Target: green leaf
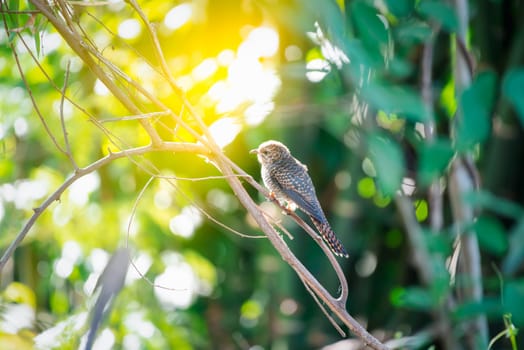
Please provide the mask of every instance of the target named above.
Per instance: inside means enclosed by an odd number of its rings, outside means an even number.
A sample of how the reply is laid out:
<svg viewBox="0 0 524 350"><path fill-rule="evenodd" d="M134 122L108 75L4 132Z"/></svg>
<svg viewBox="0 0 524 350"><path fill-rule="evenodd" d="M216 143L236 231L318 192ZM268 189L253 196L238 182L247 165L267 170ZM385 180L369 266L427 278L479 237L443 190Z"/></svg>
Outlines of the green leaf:
<svg viewBox="0 0 524 350"><path fill-rule="evenodd" d="M419 310L427 310L432 309L435 304L436 306L436 301L431 292L428 290L417 287L412 287L408 288L398 288L393 290L391 294L391 301L395 306L409 308Z"/></svg>
<svg viewBox="0 0 524 350"><path fill-rule="evenodd" d="M40 57L41 41L41 35L40 31L36 30L33 36L35 43L36 56L39 57Z"/></svg>
<svg viewBox="0 0 524 350"><path fill-rule="evenodd" d="M502 306L498 297L493 297L491 298L486 298L480 301L467 301L462 303L458 305L454 313L454 317L459 320L464 320L471 319L480 315L498 316L502 315L503 311Z"/></svg>
<svg viewBox="0 0 524 350"><path fill-rule="evenodd" d="M495 99L496 77L495 73L491 72L485 72L478 75L469 88L463 92L460 100L462 111L461 119L457 121L456 140L456 144L457 150L462 151L468 150L476 144L484 141L489 135L491 124L490 116Z"/></svg>
<svg viewBox="0 0 524 350"><path fill-rule="evenodd" d="M20 15L16 13L12 13L14 14L6 14L5 16L7 27L10 29L18 29L20 26ZM11 11L15 12L19 10L19 0L9 0L8 3L7 7L9 11ZM11 31L9 35L9 41L11 41L16 37L16 33L15 31Z"/></svg>
<svg viewBox="0 0 524 350"><path fill-rule="evenodd" d="M505 274L513 274L516 270L520 268L523 260L524 260L524 244L521 243L524 242L524 217L521 217L514 226L511 230L509 234L509 251L506 256L504 260L502 265L502 269Z"/></svg>
<svg viewBox="0 0 524 350"><path fill-rule="evenodd" d="M422 144L419 150L419 164L418 179L422 186L428 185L436 178L441 175L448 165L454 153L450 140L444 139L437 139L435 142Z"/></svg>
<svg viewBox="0 0 524 350"><path fill-rule="evenodd" d="M505 75L503 79L502 88L502 92L505 97L512 103L516 111L522 125L523 127L524 125L524 68L516 68L508 71Z"/></svg>
<svg viewBox="0 0 524 350"><path fill-rule="evenodd" d="M504 306L507 312L512 313L512 319L514 324L519 328L524 326L524 279L518 279L520 280L511 281L505 284L503 293L504 301Z"/></svg>
<svg viewBox="0 0 524 350"><path fill-rule="evenodd" d="M401 43L408 45L424 43L431 35L432 31L428 24L424 22L418 21L411 21L400 24L394 28L394 34L396 39Z"/></svg>
<svg viewBox="0 0 524 350"><path fill-rule="evenodd" d="M362 1L353 1L350 6L351 16L354 23L358 31L359 36L367 46L376 47L380 48L383 45L387 44L389 39L388 32L384 24L378 16L379 14L375 8Z"/></svg>
<svg viewBox="0 0 524 350"><path fill-rule="evenodd" d="M390 73L393 77L401 79L406 79L412 74L414 69L412 64L406 60L401 59L398 57L393 57L389 63L388 68L387 66L388 73Z"/></svg>
<svg viewBox="0 0 524 350"><path fill-rule="evenodd" d="M487 191L472 191L464 194L463 198L467 203L471 204L474 208L481 209L487 209L495 213L506 216L513 219L517 220L524 217L524 210L521 206L516 203L501 197L498 197Z"/></svg>
<svg viewBox="0 0 524 350"><path fill-rule="evenodd" d="M377 181L379 189L387 196L393 196L400 187L405 170L403 153L398 143L386 137L380 136L375 134L368 137L369 157L377 173Z"/></svg>
<svg viewBox="0 0 524 350"><path fill-rule="evenodd" d="M500 256L506 251L508 247L508 243L504 228L499 221L494 218L487 216L480 216L474 224L473 227L477 235L479 241L479 245L487 251L496 255Z"/></svg>
<svg viewBox="0 0 524 350"><path fill-rule="evenodd" d="M442 28L450 32L455 32L458 27L458 23L456 15L452 7L446 3L439 1L422 1L418 8L418 12L423 15L441 24Z"/></svg>
<svg viewBox="0 0 524 350"><path fill-rule="evenodd" d="M404 17L410 15L414 8L414 0L386 0L385 2L390 13L394 15L396 17Z"/></svg>
<svg viewBox="0 0 524 350"><path fill-rule="evenodd" d="M438 255L449 255L452 251L452 245L453 243L450 238L445 235L435 233L428 230L424 230L424 234L423 239L428 252Z"/></svg>
<svg viewBox="0 0 524 350"><path fill-rule="evenodd" d="M383 111L387 114L395 114L415 122L424 122L426 117L423 103L419 95L409 87L398 86L392 86L385 83L375 82L363 87L361 91L362 97L375 108Z"/></svg>

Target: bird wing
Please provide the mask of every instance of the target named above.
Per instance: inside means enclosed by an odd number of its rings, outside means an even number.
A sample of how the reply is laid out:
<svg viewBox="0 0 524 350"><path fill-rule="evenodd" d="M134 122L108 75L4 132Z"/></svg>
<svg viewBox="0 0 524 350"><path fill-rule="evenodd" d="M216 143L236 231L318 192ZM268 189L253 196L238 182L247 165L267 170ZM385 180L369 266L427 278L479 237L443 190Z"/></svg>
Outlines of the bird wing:
<svg viewBox="0 0 524 350"><path fill-rule="evenodd" d="M321 222L325 220L323 213L315 193L312 182L307 173L304 172L295 176L289 176L289 174L283 175L276 173L273 177L281 189L284 194L300 208L308 214L312 216L316 219ZM309 187L309 190L305 189Z"/></svg>

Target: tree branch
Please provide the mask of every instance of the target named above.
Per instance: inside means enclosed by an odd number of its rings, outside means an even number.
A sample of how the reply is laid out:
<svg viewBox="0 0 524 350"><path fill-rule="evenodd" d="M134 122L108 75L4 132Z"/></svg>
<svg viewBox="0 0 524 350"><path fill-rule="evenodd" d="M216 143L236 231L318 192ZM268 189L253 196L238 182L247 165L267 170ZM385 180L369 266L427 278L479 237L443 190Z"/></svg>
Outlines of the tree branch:
<svg viewBox="0 0 524 350"><path fill-rule="evenodd" d="M74 173L68 177L60 187L56 190L38 207L33 209L33 214L0 258L0 273L5 265L16 249L40 216L53 202L59 200L63 192L76 181L82 177L95 171L117 159L145 154L151 152L176 152L195 153L205 155L209 154L207 150L202 146L196 144L186 143L163 142L160 146L156 147L152 145L144 146L118 152L112 153L98 160L86 167L76 169Z"/></svg>
<svg viewBox="0 0 524 350"><path fill-rule="evenodd" d="M258 206L251 198L241 184L238 178L230 176L226 176L226 180L241 203L253 217L261 229L281 256L295 271L300 277L317 296L324 301L329 308L342 322L368 346L374 349L389 349L369 333L349 314L340 300L333 297L304 266L289 249L280 236L266 219L263 213L259 210ZM230 166L221 159L217 159L217 165L224 175L233 175L234 174Z"/></svg>
<svg viewBox="0 0 524 350"><path fill-rule="evenodd" d="M474 211L470 204L466 203L463 198L464 193L474 190L477 186L474 176L468 169L475 168L471 159L471 154L467 154L462 157L454 158L449 176L449 194L454 220L459 223L472 222L474 218ZM482 277L480 253L476 232L460 233L462 257L459 261L461 270L470 277L470 287L465 290L465 297L472 301L480 302L483 297ZM472 77L471 66L465 44L462 50L455 50L455 62L454 77L456 86L455 91L459 97L471 83ZM473 329L468 333L471 348L486 348L488 344L488 329L487 320L484 315L479 315L469 323ZM459 28L456 34L457 39L465 43L469 17L469 9L467 0L455 0L454 2ZM462 118L460 107L454 120L455 123Z"/></svg>
<svg viewBox="0 0 524 350"><path fill-rule="evenodd" d="M293 254L279 235L268 221L256 203L250 198L233 169L240 174L245 174L224 155L216 143L202 119L180 89L176 85L168 70L159 44L155 41L156 35L145 16L143 18L152 36L156 53L160 60L165 79L169 81L174 90L179 94L184 106L196 121L204 136L198 133L182 119L165 106L154 96L107 60L101 53L80 34L68 14L67 4L62 1L57 11L67 12L57 16L48 3L42 0L29 1L47 18L72 49L93 73L126 108L135 116L144 116L142 112L129 96L129 92L116 84L119 76L142 94L161 110L168 112L178 125L186 129L200 144L188 144L164 142L150 122L148 118L136 118L149 135L152 145L134 148L110 154L86 167L77 169L70 177L36 209L31 217L4 254L0 260L0 271L9 258L42 213L73 183L80 178L119 158L161 151L184 152L199 153L214 161L217 167L241 203L253 217L283 259L290 265L313 293L355 334L367 345L375 349L388 349L383 344L365 330L356 320L351 317L345 308L347 297L347 282L342 270L334 257L313 229L294 214L290 216L313 237L326 253L336 272L342 286L342 294L337 298L333 297L304 266ZM261 188L250 176L246 180L264 193L265 189ZM135 10L141 12L136 3L130 2ZM110 72L104 71L104 64ZM98 58L102 65L96 63Z"/></svg>

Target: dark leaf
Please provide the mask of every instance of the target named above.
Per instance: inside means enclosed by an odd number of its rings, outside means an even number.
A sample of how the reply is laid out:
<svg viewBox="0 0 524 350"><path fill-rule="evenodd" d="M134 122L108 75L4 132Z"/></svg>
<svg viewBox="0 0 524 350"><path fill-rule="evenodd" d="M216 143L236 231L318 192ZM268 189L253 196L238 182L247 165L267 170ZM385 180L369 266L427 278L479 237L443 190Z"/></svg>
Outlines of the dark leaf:
<svg viewBox="0 0 524 350"><path fill-rule="evenodd" d="M388 138L377 135L370 135L368 139L369 156L377 173L377 180L378 186L383 193L388 196L394 195L399 188L405 171L404 162L404 158L400 147L398 143Z"/></svg>
<svg viewBox="0 0 524 350"><path fill-rule="evenodd" d="M497 255L501 255L507 250L508 246L507 238L503 227L500 222L495 219L491 217L485 216L481 216L476 221L473 226L478 238L480 246L485 250L493 254Z"/></svg>
<svg viewBox="0 0 524 350"><path fill-rule="evenodd" d="M507 312L512 314L512 319L515 326L519 328L524 326L524 312L523 314L524 306L524 279L519 280L511 281L505 284L503 293L504 299L504 307Z"/></svg>
<svg viewBox="0 0 524 350"><path fill-rule="evenodd" d="M384 111L387 114L396 114L407 119L414 121L419 121L423 122L425 120L424 105L418 93L407 87L399 86L392 86L385 83L374 82L363 87L361 93L365 100L377 109Z"/></svg>
<svg viewBox="0 0 524 350"><path fill-rule="evenodd" d="M448 165L454 153L450 140L444 139L438 139L431 143L426 143L421 146L419 152L419 164L418 179L422 185L428 185L436 178L441 175Z"/></svg>
<svg viewBox="0 0 524 350"><path fill-rule="evenodd" d="M458 27L458 23L457 18L454 11L452 7L446 3L441 1L422 1L418 8L418 12L422 14L436 22L441 24L444 29L454 33Z"/></svg>
<svg viewBox="0 0 524 350"><path fill-rule="evenodd" d="M351 10L352 18L358 31L359 36L368 47L376 47L380 49L382 46L386 45L389 39L388 32L383 22L378 16L379 14L375 8L362 1L351 2Z"/></svg>
<svg viewBox="0 0 524 350"><path fill-rule="evenodd" d="M398 307L402 307L419 310L431 310L436 303L436 301L429 290L424 289L416 287L411 287L409 288L398 288L392 291L391 296L391 300L394 305Z"/></svg>
<svg viewBox="0 0 524 350"><path fill-rule="evenodd" d="M524 210L521 206L502 197L498 197L487 191L472 191L468 193L464 194L464 199L470 204L476 208L481 209L488 209L493 212L502 215L506 216L510 218L519 219L524 217Z"/></svg>
<svg viewBox="0 0 524 350"><path fill-rule="evenodd" d="M521 122L522 126L524 126L524 68L517 68L508 71L505 75L503 80L502 87L502 91L504 95L513 105Z"/></svg>
<svg viewBox="0 0 524 350"><path fill-rule="evenodd" d="M469 88L463 92L460 101L463 113L457 117L462 119L458 121L456 134L457 150L462 151L468 150L477 143L482 142L489 136L491 122L490 117L495 98L496 76L494 72L484 72L477 76Z"/></svg>
<svg viewBox="0 0 524 350"><path fill-rule="evenodd" d="M416 21L411 21L404 23L400 24L394 28L394 32L395 36L399 42L407 45L414 44L419 44L425 42L431 35L432 31L428 24L424 22Z"/></svg>
<svg viewBox="0 0 524 350"><path fill-rule="evenodd" d="M509 234L509 251L503 262L502 266L504 274L513 274L516 270L520 268L523 260L524 260L524 244L521 242L524 242L524 217L521 217L520 219L511 230Z"/></svg>
<svg viewBox="0 0 524 350"><path fill-rule="evenodd" d="M397 17L403 17L407 16L413 11L414 7L414 0L385 0L386 4L390 13Z"/></svg>
<svg viewBox="0 0 524 350"><path fill-rule="evenodd" d="M473 318L480 315L499 316L503 314L503 309L500 301L498 297L496 298L486 298L480 301L473 301L465 302L459 305L456 309L454 313L454 317L460 320L469 319Z"/></svg>

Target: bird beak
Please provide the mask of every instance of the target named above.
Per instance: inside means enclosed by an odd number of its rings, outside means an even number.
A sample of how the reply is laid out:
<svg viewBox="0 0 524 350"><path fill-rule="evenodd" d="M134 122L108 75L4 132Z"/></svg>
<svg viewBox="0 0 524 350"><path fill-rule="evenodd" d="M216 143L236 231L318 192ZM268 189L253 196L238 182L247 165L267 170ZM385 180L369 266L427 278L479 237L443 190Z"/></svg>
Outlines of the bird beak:
<svg viewBox="0 0 524 350"><path fill-rule="evenodd" d="M251 154L258 154L258 149L253 149L248 152Z"/></svg>

